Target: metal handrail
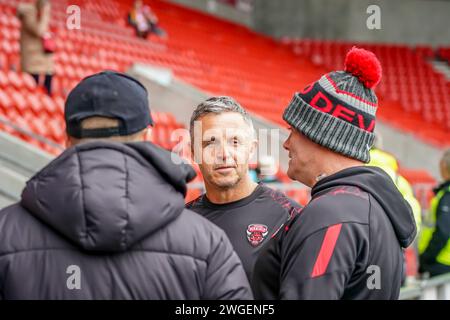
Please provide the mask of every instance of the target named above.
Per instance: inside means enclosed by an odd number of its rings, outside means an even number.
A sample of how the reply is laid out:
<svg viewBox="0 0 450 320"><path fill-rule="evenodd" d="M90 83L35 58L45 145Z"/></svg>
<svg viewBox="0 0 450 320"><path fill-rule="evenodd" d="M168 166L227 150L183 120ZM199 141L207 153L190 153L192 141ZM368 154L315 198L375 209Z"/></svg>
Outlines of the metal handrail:
<svg viewBox="0 0 450 320"><path fill-rule="evenodd" d="M42 136L21 127L13 123L9 120L0 115L0 123L2 124L10 127L16 131L38 141L46 144L54 148L62 151L65 148L60 145Z"/></svg>
<svg viewBox="0 0 450 320"><path fill-rule="evenodd" d="M446 296L441 298L439 291L443 286L450 286L450 273L449 273L423 280L421 280L415 284L405 287L401 288L400 293L400 300L419 299L427 299L425 291L429 289L433 289L436 290L435 294L438 299L450 299L450 297Z"/></svg>

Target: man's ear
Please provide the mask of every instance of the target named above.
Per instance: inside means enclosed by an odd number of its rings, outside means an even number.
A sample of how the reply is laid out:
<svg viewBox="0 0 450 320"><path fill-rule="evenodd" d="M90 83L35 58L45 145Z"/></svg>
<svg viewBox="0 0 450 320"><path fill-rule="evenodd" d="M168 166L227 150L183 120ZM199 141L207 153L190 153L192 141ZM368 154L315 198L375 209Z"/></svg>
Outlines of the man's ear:
<svg viewBox="0 0 450 320"><path fill-rule="evenodd" d="M144 141L152 141L152 127L148 127L144 129L142 133L142 137L141 140Z"/></svg>
<svg viewBox="0 0 450 320"><path fill-rule="evenodd" d="M73 139L73 138L66 134L65 145L66 149L67 149L73 146L75 143Z"/></svg>
<svg viewBox="0 0 450 320"><path fill-rule="evenodd" d="M258 145L258 139L257 141L256 139L252 141L251 146L251 155L253 156L256 152Z"/></svg>
<svg viewBox="0 0 450 320"><path fill-rule="evenodd" d="M248 160L249 162L249 164L255 164L257 163L257 159L256 155L258 146L258 140L254 139L250 144Z"/></svg>

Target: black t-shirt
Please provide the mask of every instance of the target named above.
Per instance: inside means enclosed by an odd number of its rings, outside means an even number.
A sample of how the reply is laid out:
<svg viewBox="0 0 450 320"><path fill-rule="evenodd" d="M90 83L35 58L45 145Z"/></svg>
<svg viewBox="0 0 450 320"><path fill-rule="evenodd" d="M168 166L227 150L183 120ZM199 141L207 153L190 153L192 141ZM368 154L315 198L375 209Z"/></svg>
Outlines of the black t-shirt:
<svg viewBox="0 0 450 320"><path fill-rule="evenodd" d="M240 257L249 280L251 280L253 268L257 257L263 245L288 219L293 214L300 210L301 206L297 203L280 192L272 189L260 183L255 189L252 194L240 200L224 204L215 204L209 201L205 194L187 204L186 207L198 213L223 229L229 238L236 252Z"/></svg>

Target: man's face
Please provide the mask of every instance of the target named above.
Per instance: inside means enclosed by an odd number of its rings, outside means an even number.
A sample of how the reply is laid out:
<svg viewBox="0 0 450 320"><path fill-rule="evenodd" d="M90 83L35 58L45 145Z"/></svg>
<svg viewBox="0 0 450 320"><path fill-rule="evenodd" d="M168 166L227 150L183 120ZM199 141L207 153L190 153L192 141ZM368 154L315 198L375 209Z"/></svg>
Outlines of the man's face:
<svg viewBox="0 0 450 320"><path fill-rule="evenodd" d="M308 139L298 131L294 129L290 129L290 134L288 138L284 143L283 146L289 153L289 166L287 174L291 179L296 180L308 186L311 186L310 167L316 160L315 158L317 154L317 145Z"/></svg>
<svg viewBox="0 0 450 320"><path fill-rule="evenodd" d="M207 184L211 184L222 189L229 189L237 186L240 181L248 175L248 163L256 147L256 142L253 136L253 132L245 121L241 114L233 112L228 112L220 114L209 113L197 119L201 124L201 136L194 136L194 151L197 161L200 160L199 167ZM195 139L202 139L200 143Z"/></svg>

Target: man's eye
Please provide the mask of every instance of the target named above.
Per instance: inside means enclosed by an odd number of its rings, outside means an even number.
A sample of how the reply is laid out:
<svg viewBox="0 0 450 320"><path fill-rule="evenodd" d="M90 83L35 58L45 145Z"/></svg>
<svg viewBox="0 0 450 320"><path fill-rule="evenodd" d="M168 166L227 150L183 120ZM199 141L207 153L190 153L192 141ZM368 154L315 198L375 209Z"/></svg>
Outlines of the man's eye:
<svg viewBox="0 0 450 320"><path fill-rule="evenodd" d="M241 144L241 143L240 139L236 138L235 137L232 141L232 144L236 146Z"/></svg>

